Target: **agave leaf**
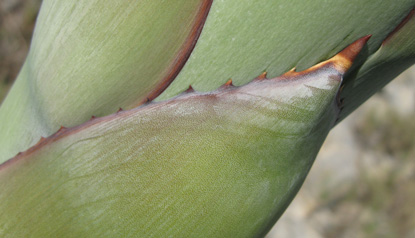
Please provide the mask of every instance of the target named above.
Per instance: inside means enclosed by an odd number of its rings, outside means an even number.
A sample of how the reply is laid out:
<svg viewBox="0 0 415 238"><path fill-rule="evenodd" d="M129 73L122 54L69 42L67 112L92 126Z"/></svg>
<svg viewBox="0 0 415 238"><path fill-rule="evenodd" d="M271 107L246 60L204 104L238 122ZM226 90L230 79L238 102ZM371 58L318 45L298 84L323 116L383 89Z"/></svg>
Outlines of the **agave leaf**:
<svg viewBox="0 0 415 238"><path fill-rule="evenodd" d="M212 0L185 0L165 1L161 0L143 1L115 1L110 0L72 1L62 1L44 0L38 18L29 54L16 82L2 106L0 112L0 161L4 161L32 145L42 136L49 136L61 126L74 126L86 121L93 115L98 116L106 115L116 112L120 107L132 108L146 100L154 98L167 86L180 70L193 48L208 12Z"/></svg>
<svg viewBox="0 0 415 238"><path fill-rule="evenodd" d="M191 52L209 11L207 26L188 63L173 85L159 99L166 99L176 95L191 84L198 90L212 90L232 77L237 85L244 84L264 70L272 77L278 75L295 66L301 70L333 54L355 39L367 34L373 34L368 54L373 53L387 35L414 5L414 0L384 1L380 3L372 1L329 2L322 0L304 2L276 0L270 1L215 1L209 13L212 0L140 1L134 4L120 3L115 4L111 1L87 1L56 2L45 0L43 4L29 56L9 97L0 110L0 162L33 145L40 136L48 136L62 126L79 125L92 115L100 116L112 113L120 107L130 108L156 96L173 80Z"/></svg>
<svg viewBox="0 0 415 238"><path fill-rule="evenodd" d="M397 28L388 36L379 49L366 60L362 66L355 70L345 77L345 81L343 89L340 95L342 101L343 107L339 117L339 121L343 119L374 94L382 88L395 77L415 63L415 10L413 9L410 13Z"/></svg>
<svg viewBox="0 0 415 238"><path fill-rule="evenodd" d="M267 71L270 77L275 77L295 67L302 70L330 57L355 40L365 35L373 35L366 51L362 56L366 57L377 51L383 41L395 28L415 5L415 0L405 0L363 1L359 0L339 1L314 0L310 1L294 0L261 0L257 1L245 0L229 0L227 1L214 1L203 31L189 60L178 76L170 86L157 100L164 100L176 95L183 90L190 84L197 90L204 91L213 90L231 78L236 85L242 85L263 71Z"/></svg>
<svg viewBox="0 0 415 238"><path fill-rule="evenodd" d="M364 37L331 59L302 72L291 71L277 78L266 79L264 74L245 86L235 87L229 82L217 90L209 93L196 92L191 89L179 96L167 101L149 104L127 111L122 111L106 117L96 118L82 125L69 129L63 128L49 138L41 140L37 145L13 158L0 166L0 215L0 236L5 237L183 237L250 237L264 235L280 215L299 189L326 135L335 122L339 111L336 98L343 75L369 37Z"/></svg>

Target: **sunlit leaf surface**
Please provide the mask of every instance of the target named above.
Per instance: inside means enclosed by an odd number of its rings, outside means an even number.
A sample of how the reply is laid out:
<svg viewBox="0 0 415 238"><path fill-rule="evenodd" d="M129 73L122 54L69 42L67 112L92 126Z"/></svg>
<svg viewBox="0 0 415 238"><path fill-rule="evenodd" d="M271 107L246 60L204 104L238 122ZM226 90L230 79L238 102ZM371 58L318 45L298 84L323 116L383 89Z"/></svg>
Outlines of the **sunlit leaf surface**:
<svg viewBox="0 0 415 238"><path fill-rule="evenodd" d="M0 220L0 236L5 237L145 237L149 236L164 237L251 237L265 234L280 215L299 189L323 141L336 119L339 111L336 97L344 74L368 38L361 39L330 60L302 72L291 71L278 78L267 79L264 74L245 86L235 87L230 82L213 92L201 93L190 90L175 98L167 101L147 104L138 108L91 120L77 127L67 129L63 128L47 139L43 139L35 146L0 166L0 214L5 218Z"/></svg>

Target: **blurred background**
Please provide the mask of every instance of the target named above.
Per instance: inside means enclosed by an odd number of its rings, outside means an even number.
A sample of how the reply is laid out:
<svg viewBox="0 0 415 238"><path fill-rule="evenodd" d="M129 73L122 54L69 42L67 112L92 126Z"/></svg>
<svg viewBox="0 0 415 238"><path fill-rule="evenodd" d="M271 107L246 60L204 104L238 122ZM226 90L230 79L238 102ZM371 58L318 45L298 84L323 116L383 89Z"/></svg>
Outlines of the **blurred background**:
<svg viewBox="0 0 415 238"><path fill-rule="evenodd" d="M344 238L348 237L365 238L389 238L393 237L415 238L415 67L412 67L362 106L355 112L331 131L304 185L295 199L286 212L267 236L269 238L298 238L302 237L317 238ZM0 0L0 103L17 75L27 53L37 13L41 0Z"/></svg>
<svg viewBox="0 0 415 238"><path fill-rule="evenodd" d="M40 6L41 0L0 0L0 102L1 102L17 75L27 54L38 10Z"/></svg>
<svg viewBox="0 0 415 238"><path fill-rule="evenodd" d="M365 103L331 131L319 153L313 166L302 188L290 206L268 235L267 238L351 238L415 238L415 67L413 66L403 73Z"/></svg>

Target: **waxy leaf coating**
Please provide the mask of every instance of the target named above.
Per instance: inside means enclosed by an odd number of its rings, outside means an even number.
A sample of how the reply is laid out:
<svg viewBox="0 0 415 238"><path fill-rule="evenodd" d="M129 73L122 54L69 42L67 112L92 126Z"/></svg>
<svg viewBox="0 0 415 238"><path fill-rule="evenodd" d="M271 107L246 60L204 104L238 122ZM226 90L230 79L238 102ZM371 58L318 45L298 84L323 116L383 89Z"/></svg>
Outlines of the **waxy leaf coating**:
<svg viewBox="0 0 415 238"><path fill-rule="evenodd" d="M16 81L0 109L0 163L29 148L42 136L50 136L61 126L76 126L88 120L92 115L101 116L112 114L120 107L132 109L147 99L156 97L169 85L184 65L195 45L209 11L212 0L177 0L171 1L157 0L135 1L94 0L82 1L65 1L43 0L37 21L29 53Z"/></svg>
<svg viewBox="0 0 415 238"><path fill-rule="evenodd" d="M63 128L49 138L43 139L35 146L0 166L0 215L0 237L152 237L251 237L265 234L278 218L299 189L325 137L337 118L339 111L336 98L344 74L369 37L364 37L331 59L302 72L291 71L277 78L267 79L264 74L246 85L235 88L230 82L213 92L203 93L190 90L173 99L156 103L152 102L140 107L101 118L94 118L85 124L69 129Z"/></svg>

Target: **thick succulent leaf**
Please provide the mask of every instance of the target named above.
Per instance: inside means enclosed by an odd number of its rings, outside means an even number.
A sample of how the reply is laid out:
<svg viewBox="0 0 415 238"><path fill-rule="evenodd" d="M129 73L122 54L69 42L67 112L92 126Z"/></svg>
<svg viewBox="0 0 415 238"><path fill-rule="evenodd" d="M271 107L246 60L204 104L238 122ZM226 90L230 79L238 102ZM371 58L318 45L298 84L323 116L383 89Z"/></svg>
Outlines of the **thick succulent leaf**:
<svg viewBox="0 0 415 238"><path fill-rule="evenodd" d="M120 3L115 4L111 1L87 1L57 2L46 0L43 4L29 57L7 101L0 110L0 162L33 144L41 136L48 136L61 125L68 126L78 125L92 115L100 116L114 112L119 107L130 108L156 96L174 79L194 45L213 0L173 1L139 1L134 4ZM307 2L278 0L266 1L215 1L209 15L207 25L189 62L174 84L160 99L166 99L176 95L191 83L198 90L212 90L232 77L238 86L247 82L251 78L266 69L270 76L279 75L294 66L302 69L328 57L355 39L367 34L374 34L369 49L369 54L375 51L385 37L415 4L415 0L383 1L332 1L316 0Z"/></svg>
<svg viewBox="0 0 415 238"><path fill-rule="evenodd" d="M344 118L388 83L406 69L415 63L415 10L412 10L408 16L404 20L390 36L384 41L382 45L375 53L371 55L363 65L346 76L344 86L340 95L343 104L343 108L339 116L339 121Z"/></svg>
<svg viewBox="0 0 415 238"><path fill-rule="evenodd" d="M146 100L156 97L175 77L187 59L198 37L211 4L212 0L184 0L166 1L162 0L140 1L116 1L110 0L64 1L44 0L38 18L29 54L16 82L1 108L0 113L0 162L33 145L42 136L49 136L61 126L74 126L86 121L93 115L98 116L108 115L117 111L119 107L132 108Z"/></svg>
<svg viewBox="0 0 415 238"><path fill-rule="evenodd" d="M338 110L336 98L344 72L349 68L353 59L366 41L367 37L358 41L330 60L299 73L291 71L277 78L267 79L262 75L245 86L235 87L229 82L217 90L209 93L194 92L191 88L183 94L168 101L147 104L138 108L95 119L77 127L62 130L0 166L0 215L0 236L5 237L231 237L252 237L265 234L282 213L301 185L325 137L337 118Z"/></svg>
<svg viewBox="0 0 415 238"><path fill-rule="evenodd" d="M190 84L197 90L204 91L213 90L231 78L236 85L242 85L263 71L267 71L270 78L279 75L294 67L302 70L320 61L327 59L355 40L365 35L373 34L365 56L375 52L387 36L401 21L415 5L415 0L393 0L371 1L352 0L340 1L314 0L310 1L296 0L260 0L256 1L248 0L228 0L226 1L214 1L203 31L189 60L181 72L171 85L157 100L164 100L176 95L183 90Z"/></svg>

